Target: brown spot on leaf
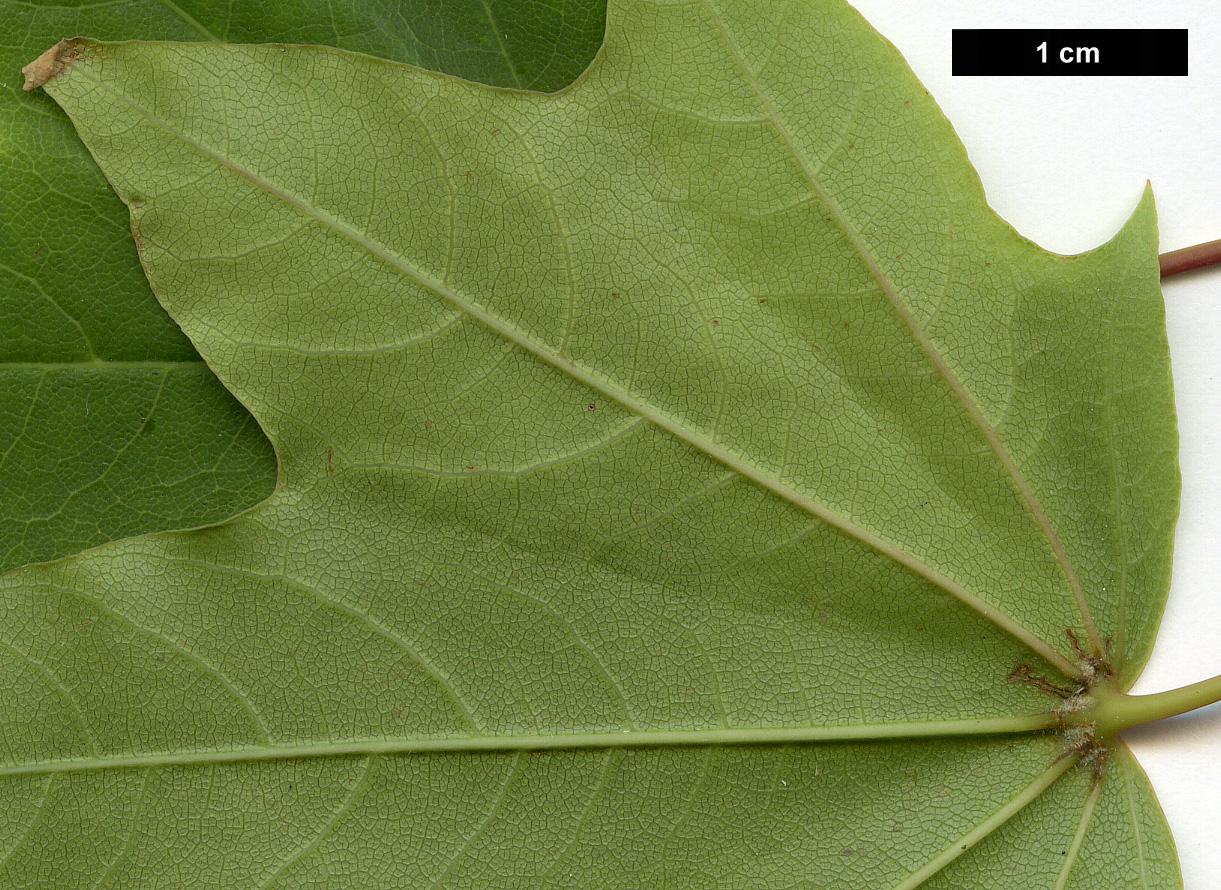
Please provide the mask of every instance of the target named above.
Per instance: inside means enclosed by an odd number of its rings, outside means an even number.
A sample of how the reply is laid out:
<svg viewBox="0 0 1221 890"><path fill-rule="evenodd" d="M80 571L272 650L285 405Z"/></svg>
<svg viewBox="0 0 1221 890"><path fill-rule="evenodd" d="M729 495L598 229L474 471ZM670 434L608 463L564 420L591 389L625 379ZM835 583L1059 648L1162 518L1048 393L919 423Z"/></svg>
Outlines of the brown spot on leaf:
<svg viewBox="0 0 1221 890"><path fill-rule="evenodd" d="M23 68L22 72L25 77L24 90L29 91L43 86L50 80L61 73L78 58L77 49L78 39L63 39Z"/></svg>
<svg viewBox="0 0 1221 890"><path fill-rule="evenodd" d="M1007 677L1008 681L1028 685L1050 695L1066 700L1075 695L1078 690L1074 687L1063 687L1045 677L1035 674L1029 665L1021 663L1016 665Z"/></svg>

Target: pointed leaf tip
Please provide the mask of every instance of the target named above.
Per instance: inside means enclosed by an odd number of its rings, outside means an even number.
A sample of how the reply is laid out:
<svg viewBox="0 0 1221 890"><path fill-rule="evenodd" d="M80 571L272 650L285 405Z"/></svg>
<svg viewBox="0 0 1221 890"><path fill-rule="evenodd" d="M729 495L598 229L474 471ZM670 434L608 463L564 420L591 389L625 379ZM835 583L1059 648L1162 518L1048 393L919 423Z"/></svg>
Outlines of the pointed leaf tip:
<svg viewBox="0 0 1221 890"><path fill-rule="evenodd" d="M35 60L23 67L22 72L25 77L24 90L30 91L43 86L50 80L64 71L78 57L76 51L78 38L62 40L44 52Z"/></svg>

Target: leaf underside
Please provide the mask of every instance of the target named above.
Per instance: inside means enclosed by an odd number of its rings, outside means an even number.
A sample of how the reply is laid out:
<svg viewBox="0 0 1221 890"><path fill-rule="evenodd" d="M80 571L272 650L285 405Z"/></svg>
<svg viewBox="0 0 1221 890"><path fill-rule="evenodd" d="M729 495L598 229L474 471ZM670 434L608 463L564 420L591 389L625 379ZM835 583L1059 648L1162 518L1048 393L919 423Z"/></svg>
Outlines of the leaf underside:
<svg viewBox="0 0 1221 890"><path fill-rule="evenodd" d="M1081 670L1068 636L1109 659L1125 688L1146 660L1166 591L1179 480L1151 198L1108 246L1079 257L1051 256L992 215L954 134L894 51L844 5L808 2L662 5L623 1L608 10L606 45L575 86L552 96L493 89L383 61L319 48L76 43L68 70L48 85L124 201L152 288L229 390L252 412L276 448L280 482L266 503L218 526L130 539L3 577L3 656L16 707L3 717L9 868L57 885L214 885L235 867L250 886L896 887L1175 887L1179 879L1169 836L1139 768L1121 745L1095 773L1071 766L1056 732L1031 732L1055 701L1009 676L1018 667L1071 684Z"/></svg>
<svg viewBox="0 0 1221 890"><path fill-rule="evenodd" d="M0 91L0 128L7 134L0 160L0 200L6 227L4 267L0 268L0 473L0 571L73 553L122 536L217 522L265 498L275 486L276 466L273 449L247 411L225 390L151 293L127 230L127 212L76 136L65 114L41 92ZM14 76L28 60L65 35L88 34L96 38L257 43L279 41L330 45L436 69L493 85L556 91L586 68L602 38L605 1L569 0L557 5L513 0L367 0L342 6L323 0L283 0L241 4L204 0L182 5L151 0L45 6L0 0L0 67Z"/></svg>

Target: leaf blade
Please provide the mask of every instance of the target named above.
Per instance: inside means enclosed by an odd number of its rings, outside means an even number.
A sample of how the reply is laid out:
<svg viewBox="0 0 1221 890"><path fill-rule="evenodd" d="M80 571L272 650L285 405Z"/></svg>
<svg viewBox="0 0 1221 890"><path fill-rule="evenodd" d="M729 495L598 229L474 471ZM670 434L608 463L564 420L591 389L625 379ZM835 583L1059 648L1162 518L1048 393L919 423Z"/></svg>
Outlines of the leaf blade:
<svg viewBox="0 0 1221 890"><path fill-rule="evenodd" d="M868 331L839 341L831 366L796 344L803 328L827 339L842 319L810 309L823 296L885 304L834 225L818 227L828 277L790 248L775 254L813 277L775 293L748 286L776 263L711 249L704 230L758 232L811 203L784 203L794 171L761 142L719 183L699 163L711 144L680 132L645 154L669 170L641 191L639 156L609 150L675 115L617 87L623 69L676 56L623 58L658 36L653 20L627 43L622 32L576 90L551 98L513 96L333 54L259 50L92 47L124 94L83 130L129 202L152 278L230 385L253 405L279 447L285 485L263 507L218 528L134 540L5 579L6 603L57 677L72 666L63 628L43 616L70 613L99 590L114 618L136 615L125 638L111 621L93 635L127 647L104 654L105 680L78 669L64 687L149 703L103 734L112 750L146 752L410 736L677 730L676 744L708 727L868 727L876 715L926 720L1028 713L1034 692L1004 679L1023 651L1009 635L963 610L939 588L734 470L733 463L839 497L846 516L895 511L903 498L869 501L906 461L920 464L919 486L960 510L954 549L927 542L946 531L919 514L886 530L972 575L1000 602L1038 616L1044 642L1073 621L1071 586L1055 580L1061 564L1003 466L991 468L985 498L954 500L982 460L979 427L903 337L893 310L851 316ZM242 77L283 98L302 81L399 99L393 152L337 180L318 176L322 152L289 169L292 187L259 173L285 164L257 139L204 159L190 146L249 129L229 121L209 139L164 140L133 164L118 151L173 92L158 73L241 53L240 76L191 84L207 101L243 107ZM969 213L1018 266L1007 274L1047 286L988 306L1002 319L984 331L1013 334L1018 310L1066 301L1103 255L1074 263L1040 254L989 216L980 197ZM752 323L773 335L816 399L838 407L838 429L807 409L802 422L745 424L753 406L727 397L773 369ZM686 239L605 238L592 262L593 220L611 195L633 197L623 228L684 219ZM416 162L393 201L411 208L412 245L369 256L403 224L363 187L407 161ZM629 336L602 340L608 324L578 282L600 297L595 262L630 280L637 298L614 319ZM262 263L286 242L297 252L273 286L243 291L234 258ZM613 379L616 393L643 393L674 429L637 422L587 383ZM1001 535L1022 514L1001 581L976 556L979 528ZM858 450L854 463L797 463L793 441L845 446ZM557 131L599 135L598 164L556 151ZM275 116L275 106L256 113L284 145L318 122ZM322 108L338 132L362 130L308 89L292 93L294 110ZM368 288L359 313L337 315L323 298L357 282ZM200 725L166 703L186 687L218 715ZM1147 202L1116 245L1151 242L1152 212ZM1061 739L1025 739L1043 775ZM809 481L839 465L856 473L855 487ZM206 227L225 217L250 222L256 238L235 244L231 226ZM478 256L494 250L514 262L479 279ZM492 809L464 835L459 850L502 822ZM750 121L716 122L749 142L762 132ZM654 8L622 6L611 24L658 15ZM714 269L678 264L688 246L699 246ZM870 421L901 443L874 447L863 432ZM234 690L269 724L232 715ZM657 199L656 189L703 189L698 200ZM671 281L667 305L641 286L650 278ZM531 254L516 241L526 230L552 248ZM468 127L437 127L429 101ZM323 834L343 822L343 799L322 819ZM1038 598L996 594L1007 583L1039 590ZM578 372L557 376L540 352L563 359ZM495 213L507 232L474 224L478 212ZM1136 336L1156 356L1159 331L1144 327ZM199 604L176 601L177 590L212 591ZM287 856L304 861L319 842L306 838ZM463 301L463 316L435 300L441 290ZM900 341L878 364L865 346ZM860 459L872 447L888 458L881 470ZM592 171L617 187L581 190ZM608 113L645 124L601 128ZM241 168L276 185L252 191ZM859 652L845 646L845 628L857 624ZM393 307L390 333L369 320ZM936 452L960 434L975 446ZM640 263L615 265L630 249L643 249ZM297 77L317 65L338 77ZM230 333L218 328L228 314L243 321ZM736 322L736 338L720 336L720 322ZM31 738L26 763L46 756ZM729 744L703 757L737 757ZM646 69L640 90L662 82ZM737 276L718 289L715 270ZM494 150L473 145L504 134ZM977 743L934 745L941 753Z"/></svg>
<svg viewBox="0 0 1221 890"><path fill-rule="evenodd" d="M486 309L474 300L463 299L459 292L465 292L469 290L464 278L467 272L449 270L449 264L458 263L460 268L464 260L455 258L455 247L450 243L448 256L418 254L409 262L403 261L401 251L390 250L380 247L387 239L378 232L364 233L360 227L360 221L367 217L367 211L357 206L350 206L339 215L355 222L345 224L342 219L337 219L335 213L325 214L317 214L328 219L328 224L341 230L346 229L356 242L360 242L387 261L398 264L402 270L412 275L430 290L435 292L439 289L442 294L459 299L462 306L468 309L478 309L481 319L503 334L511 334L515 332L513 323L502 321L503 314L494 308ZM1048 538L1040 544L1038 538L1046 538L1041 530L1035 529L1025 534L1032 536L1025 543L1015 540L1004 539L1006 545L1018 552L1026 551L1030 554L1022 558L1027 562L1022 567L1014 566L1013 573L1016 577L1028 578L1022 586L1005 595L1010 601L1007 608L1000 608L995 600L988 604L994 612L1017 611L1030 607L1029 598L1024 596L1024 590L1032 583L1031 579L1041 573L1047 575L1047 580L1039 582L1053 589L1059 588L1064 590L1064 596L1071 602L1075 601L1071 591L1071 585L1067 585L1059 569L1053 567L1059 562L1055 554L1056 548ZM492 98L476 90L470 90L464 96L464 100L472 109L469 114L482 114L491 122L485 136L492 132L500 134L504 127L492 127L491 123L509 124L511 117L508 112L495 111L505 102L517 109L521 117L528 120L547 109L547 113L555 113L555 106L559 99L542 99L531 102L519 96L504 95ZM1023 242L1015 245L1016 239L1013 233L985 212L983 215L992 233L991 237L1001 238L1007 249L1016 249L1023 262L1032 264L1031 271L1020 274L1045 277L1049 270L1039 267L1055 260L1036 251L1029 245ZM517 342L527 344L539 354L546 355L556 358L560 343L543 332L547 329L554 329L555 320L540 316L519 322L526 325L526 335L516 336ZM686 406L668 405L665 412L674 418L673 428L694 428L698 433L702 429L709 431L704 436L705 441L713 440L719 436L724 440L725 432L709 428L706 420L700 418L707 416L707 409L696 405ZM555 276L556 293L555 308L557 314L567 314L567 308L571 303L571 281L566 284L565 261L557 260L548 274ZM1063 639L1063 629L1073 625L1072 619L1066 612L1062 612L1059 616L1048 621L1048 616L1040 619L1042 630L1037 636L1046 642ZM866 490L864 486L858 486L858 492L837 492L838 499L847 502L833 505L835 509L829 515L849 515L863 512L862 502ZM538 229L540 219L546 220L554 218L554 200L544 199L539 207L525 211L528 215L521 220L517 225L532 226L537 238L540 232L548 229ZM664 355L670 352L680 352L683 348L677 340L657 341L648 339L648 333L637 328L641 343L638 349L648 348L654 355ZM455 186L448 186L436 194L422 193L409 203L418 204L429 202L443 206L454 206L454 202L462 200L455 197ZM435 226L439 244L444 244L458 236L452 228L453 222L447 219L447 214L438 214L435 220L427 224ZM987 525L1005 528L1010 526L1019 527L1031 525L1028 520L1023 520L1018 516L1007 514L988 519ZM894 492L884 492L879 487L880 483L874 482L868 492L874 500L869 502L869 510L877 510L876 505L894 500ZM977 565L975 586L985 586L995 583L992 568L982 565ZM1006 490L1013 490L1009 482L1004 477L1011 474L1006 471L997 476L992 484L996 486L998 495L1002 502L1007 497L1014 498L1005 494ZM269 177L258 172L258 156L253 156L238 164L249 171L255 178L266 181ZM657 387L672 386L672 379L652 381L654 392L664 393L651 401L664 405L670 396L664 395L666 391ZM277 184L272 188L282 195L290 192L294 195L310 193L310 183L303 180L296 189L287 189ZM885 461L887 466L902 466L906 457L892 453L879 452L878 461ZM496 162L481 155L476 155L474 160L467 158L473 169L494 168L498 166ZM895 395L890 393L867 392L866 397L870 402L880 402L884 405L888 402L893 402ZM437 143L438 136L419 130L419 138L437 147L452 137L447 134L439 137L441 141ZM858 448L877 450L875 445L867 444L864 439L866 432L862 416L858 429L854 434L863 438ZM584 361L581 356L577 354L576 359L589 366L605 365L606 357L595 358L591 356L588 361ZM776 464L775 458L769 455L751 457L752 464ZM967 431L973 422L963 419L964 428L954 430L955 437L970 436L974 435ZM620 390L632 391L641 387L634 381L626 380L616 386ZM724 373L713 368L704 373L710 383L723 377ZM927 391L918 389L913 393L904 392L903 396L925 399L932 398ZM1038 306L1042 308L1049 299L1059 299L1057 294L1038 294ZM923 448L949 448L948 443L934 441L916 446ZM831 431L824 432L816 426L816 441L830 439L833 435ZM1062 671L1071 675L1076 672L1072 666L1064 663L1064 659L1059 659L1057 663ZM1061 260L1056 271L1062 276L1074 265ZM1146 293L1153 293L1155 289L1145 273L1145 281L1139 283ZM936 540L940 533L935 529L923 529L921 535ZM891 518L885 521L885 515L875 518L869 517L869 524L874 525L883 521L895 522L892 513ZM892 418L896 413L901 414L903 409L896 405L884 408ZM550 193L548 185L522 185L526 188L535 188L545 194ZM271 342L283 343L285 338L273 332L267 332ZM1163 543L1160 545L1163 551L1168 550L1168 535L1164 529L1160 532ZM539 262L538 257L522 254L521 261L526 264ZM518 156L524 157L539 149L520 148L516 150ZM792 435L810 436L812 431L794 427ZM962 481L946 479L943 475L941 485L952 484L959 487L963 485ZM732 459L733 455L721 448L717 456L722 459ZM571 319L566 326L568 330L561 342L571 341ZM961 593L964 587L952 578L949 585ZM378 89L377 76L372 74L373 80L367 85L368 89ZM529 161L524 168L528 170L538 169L538 161ZM371 121L362 121L351 125L366 129L371 125ZM570 172L562 171L569 179L581 175L577 169ZM1091 596L1097 599L1099 586L1096 582L1092 585ZM435 270L432 274L422 275L415 270L430 268ZM905 543L897 549L903 552L909 552L914 548ZM941 505L947 510L960 508L947 501ZM471 232L466 236L476 244L480 236ZM909 503L914 503L920 495L913 494L906 495ZM1158 511L1164 515L1168 512L1173 514L1173 504L1169 504L1170 510L1164 507ZM833 467L818 468L821 473L828 474L833 472ZM447 275L454 279L454 283L439 284ZM295 101L318 101L298 98L294 100L285 100L285 104L291 105ZM299 207L303 206L302 199L292 197L292 202ZM784 372L768 370L780 380L783 376ZM566 239L561 232L556 232L557 242L562 242ZM597 382L597 375L587 375L587 382ZM946 578L946 572L935 569L939 579ZM1157 409L1164 411L1169 409L1163 395L1163 404ZM1097 258L1081 265L1096 267ZM956 558L964 558L970 563L971 559L960 552L955 554ZM818 424L817 418L808 418L802 422ZM1113 257L1119 252L1116 246L1107 255ZM548 163L558 167L559 163L555 158L551 158ZM1054 653L1043 651L1044 656L1055 659ZM1080 269L1078 275L1089 275L1088 269ZM571 199L576 203L588 200L587 197ZM1001 307L1007 313L1012 314L1013 308L1005 309L1003 302ZM655 28L659 27L655 21L649 21L649 26ZM685 326L688 322L676 318L676 322ZM847 342L851 345L859 345L858 341L854 339ZM567 369L571 374L575 365L568 364ZM717 391L718 386L714 384L708 388L712 391ZM1039 549L1043 549L1043 555L1038 556L1034 555ZM582 114L582 109L570 112L575 115ZM649 39L666 40L664 36L659 38L655 35ZM651 79L652 71L644 79L646 83ZM524 124L518 123L509 128L524 127ZM403 133L395 138L403 139L409 137ZM515 143L521 143L522 139L513 136ZM556 248L561 254L566 249L561 246ZM1018 512L1025 513L1028 507L1021 507ZM918 563L930 563L929 559L921 559ZM1040 563L1045 564L1043 569L1034 568ZM929 422L928 417L921 417L921 422ZM989 286L993 289L998 288L998 282ZM974 270L986 275L986 269ZM893 473L886 482L894 482ZM193 139L206 145L207 140ZM1163 380L1163 384L1168 392L1168 382ZM639 368L634 368L632 373L639 374ZM780 466L783 473L786 465L782 462ZM280 124L285 127L291 126L285 121ZM791 337L791 331L780 335ZM616 323L623 323L623 318L617 318ZM608 52L613 53L616 47L612 46ZM501 249L513 249L501 244ZM698 411L698 416L692 416L692 411ZM822 388L825 393L827 389L824 381ZM957 522L964 523L969 521L965 518ZM932 559L931 564L936 565L937 559ZM597 249L603 249L604 245L598 244ZM422 219L416 225L425 225ZM1003 539L997 538L997 547ZM1106 587L1105 582L1100 588L1105 591ZM840 413L839 418L841 423L844 415ZM938 547L947 546L939 541ZM469 287L479 287L472 282ZM1014 622L1019 626L1024 622L1020 621ZM864 386L871 386L866 379ZM649 277L655 277L657 273L653 272ZM539 293L536 287L531 293ZM979 520L976 516L973 520L978 524ZM481 172L476 181L484 176ZM730 310L723 305L718 308ZM1135 234L1139 229L1130 229ZM810 369L806 369L801 373L808 373ZM415 129L423 125L417 123ZM1045 494L1048 486L1044 484ZM1003 508L1012 511L1012 507ZM859 399L859 394L852 397ZM1142 245L1142 249L1150 249ZM1125 344L1129 349L1131 344ZM564 356L558 356L561 361ZM829 391L834 391L833 385ZM923 548L928 551L928 545ZM402 175L409 175L404 171ZM537 315L537 308L533 313ZM1060 577L1059 582L1054 579ZM460 158L466 157L460 154ZM531 327L539 325L543 327Z"/></svg>

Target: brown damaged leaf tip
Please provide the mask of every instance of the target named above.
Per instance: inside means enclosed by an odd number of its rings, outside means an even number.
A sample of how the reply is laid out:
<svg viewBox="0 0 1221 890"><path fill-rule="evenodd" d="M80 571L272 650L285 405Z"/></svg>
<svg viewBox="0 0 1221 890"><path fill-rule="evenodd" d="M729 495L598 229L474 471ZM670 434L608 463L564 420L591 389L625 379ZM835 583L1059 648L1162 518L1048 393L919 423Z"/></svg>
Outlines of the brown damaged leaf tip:
<svg viewBox="0 0 1221 890"><path fill-rule="evenodd" d="M62 72L77 59L77 38L62 40L23 68L22 72L25 77L24 90L29 91L43 86L50 80Z"/></svg>

